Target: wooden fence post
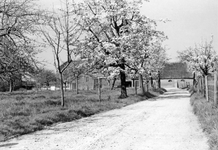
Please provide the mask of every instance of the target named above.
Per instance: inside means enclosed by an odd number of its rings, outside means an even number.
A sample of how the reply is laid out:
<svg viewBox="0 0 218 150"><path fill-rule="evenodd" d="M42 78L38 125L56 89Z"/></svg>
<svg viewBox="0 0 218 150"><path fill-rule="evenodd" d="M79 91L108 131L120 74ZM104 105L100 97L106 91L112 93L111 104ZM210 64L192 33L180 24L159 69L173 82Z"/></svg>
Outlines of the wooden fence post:
<svg viewBox="0 0 218 150"><path fill-rule="evenodd" d="M206 86L205 77L202 76L201 80L202 79L201 81L202 83L202 92L204 97L206 97Z"/></svg>
<svg viewBox="0 0 218 150"><path fill-rule="evenodd" d="M137 88L138 84L136 83L139 83L135 80L134 86L135 88L135 95L137 95Z"/></svg>
<svg viewBox="0 0 218 150"><path fill-rule="evenodd" d="M205 79L202 75L201 81L202 85L201 90L204 97L206 97L205 92L206 94L205 89L206 89L205 85L206 87L205 83Z"/></svg>
<svg viewBox="0 0 218 150"><path fill-rule="evenodd" d="M79 94L79 80L77 76L76 79L76 94Z"/></svg>
<svg viewBox="0 0 218 150"><path fill-rule="evenodd" d="M151 81L147 80L146 83L146 92L150 91L149 90L149 82Z"/></svg>
<svg viewBox="0 0 218 150"><path fill-rule="evenodd" d="M197 94L200 94L200 86L199 82L201 82L200 79L202 78L197 78L197 85L196 86L197 90Z"/></svg>
<svg viewBox="0 0 218 150"><path fill-rule="evenodd" d="M203 89L202 83L202 79L201 77L198 83L199 85L199 92L202 93L203 92L202 88Z"/></svg>
<svg viewBox="0 0 218 150"><path fill-rule="evenodd" d="M208 76L205 76L205 84L206 96L206 100L209 101L208 92Z"/></svg>
<svg viewBox="0 0 218 150"><path fill-rule="evenodd" d="M217 97L218 99L217 93L218 95L217 89L218 91L217 85L218 87L217 75L217 71L215 71L214 74L214 103L216 107L218 104L218 100Z"/></svg>
<svg viewBox="0 0 218 150"><path fill-rule="evenodd" d="M99 101L101 101L101 91L102 84L101 80L102 82L101 78L98 78L98 91Z"/></svg>

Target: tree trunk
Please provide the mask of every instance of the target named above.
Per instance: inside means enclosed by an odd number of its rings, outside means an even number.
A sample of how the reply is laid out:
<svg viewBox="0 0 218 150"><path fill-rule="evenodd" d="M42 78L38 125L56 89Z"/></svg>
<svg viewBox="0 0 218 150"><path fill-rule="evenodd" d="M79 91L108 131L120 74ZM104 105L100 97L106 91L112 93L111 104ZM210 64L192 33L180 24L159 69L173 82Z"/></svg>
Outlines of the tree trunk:
<svg viewBox="0 0 218 150"><path fill-rule="evenodd" d="M150 79L151 83L150 81L151 87L152 89L154 86L153 81L153 77L151 77Z"/></svg>
<svg viewBox="0 0 218 150"><path fill-rule="evenodd" d="M150 81L146 80L146 92L149 92L149 82Z"/></svg>
<svg viewBox="0 0 218 150"><path fill-rule="evenodd" d="M143 81L143 77L142 74L139 74L139 82L141 89L141 94L144 95L145 95L145 90Z"/></svg>
<svg viewBox="0 0 218 150"><path fill-rule="evenodd" d="M158 84L158 88L161 88L161 83L160 72L158 70L158 82L157 80Z"/></svg>
<svg viewBox="0 0 218 150"><path fill-rule="evenodd" d="M11 93L13 90L13 81L11 80L9 80L9 92Z"/></svg>
<svg viewBox="0 0 218 150"><path fill-rule="evenodd" d="M204 75L202 78L203 86L204 84L203 89L203 95L206 99L206 85L207 87L205 77ZM198 82L198 84L199 84L199 83Z"/></svg>
<svg viewBox="0 0 218 150"><path fill-rule="evenodd" d="M120 75L121 85L121 95L118 97L122 99L124 98L127 98L128 97L126 87L126 76L124 71L120 71ZM121 64L120 68L121 66L121 69L125 70L125 65L123 64L125 63ZM124 61L123 59L122 61Z"/></svg>
<svg viewBox="0 0 218 150"><path fill-rule="evenodd" d="M161 79L159 77L157 83L158 81L158 88L161 88Z"/></svg>
<svg viewBox="0 0 218 150"><path fill-rule="evenodd" d="M134 80L134 85L135 91L135 95L137 95L137 82L138 81Z"/></svg>
<svg viewBox="0 0 218 150"><path fill-rule="evenodd" d="M49 82L44 83L46 84L46 90L50 89L49 88Z"/></svg>
<svg viewBox="0 0 218 150"><path fill-rule="evenodd" d="M115 85L116 79L117 78L114 78L112 83L111 90L113 90Z"/></svg>
<svg viewBox="0 0 218 150"><path fill-rule="evenodd" d="M207 74L204 78L205 82L205 96L207 101L209 102L209 98L208 89L208 77Z"/></svg>
<svg viewBox="0 0 218 150"><path fill-rule="evenodd" d="M101 101L101 92L102 82L101 78L98 78L98 91L99 101Z"/></svg>
<svg viewBox="0 0 218 150"><path fill-rule="evenodd" d="M64 90L67 91L67 86L65 81L64 84Z"/></svg>
<svg viewBox="0 0 218 150"><path fill-rule="evenodd" d="M194 72L193 75L193 90L196 91L196 76Z"/></svg>
<svg viewBox="0 0 218 150"><path fill-rule="evenodd" d="M60 82L61 96L61 106L64 107L65 105L64 92L64 88L63 83L64 85L63 80L63 74L62 73L58 73L60 74Z"/></svg>
<svg viewBox="0 0 218 150"><path fill-rule="evenodd" d="M76 94L79 94L78 83L78 77L76 77Z"/></svg>

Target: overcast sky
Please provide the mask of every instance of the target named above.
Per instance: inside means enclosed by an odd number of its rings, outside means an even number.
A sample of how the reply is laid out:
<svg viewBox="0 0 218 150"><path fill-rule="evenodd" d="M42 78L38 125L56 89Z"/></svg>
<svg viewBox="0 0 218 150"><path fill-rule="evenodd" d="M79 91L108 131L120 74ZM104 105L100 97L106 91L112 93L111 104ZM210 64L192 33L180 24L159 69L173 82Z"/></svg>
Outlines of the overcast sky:
<svg viewBox="0 0 218 150"><path fill-rule="evenodd" d="M168 36L168 40L163 43L167 48L167 56L173 61L177 61L177 51L181 51L187 48L196 44L199 44L207 40L207 41L211 40L212 35L213 37L213 45L214 49L218 52L218 0L150 0L150 2L145 2L141 10L141 12L149 18L157 20L158 22L158 30L164 31L167 36ZM56 8L60 0L39 0L40 4L45 7L50 8L54 6ZM43 59L47 60L49 62L53 65L53 57L47 53L38 55ZM163 23L158 21L162 19L169 19L170 21Z"/></svg>
<svg viewBox="0 0 218 150"><path fill-rule="evenodd" d="M196 45L194 44L199 44L207 40L207 41L211 40L212 35L214 40L213 45L217 52L218 44L218 0L150 0L150 2L145 4L142 9L142 13L151 18L157 20L166 18L172 21L165 23L158 23L158 29L164 31L169 39L165 43L169 49L167 51L168 57L171 57L174 62L177 56L177 52L185 49L188 47Z"/></svg>

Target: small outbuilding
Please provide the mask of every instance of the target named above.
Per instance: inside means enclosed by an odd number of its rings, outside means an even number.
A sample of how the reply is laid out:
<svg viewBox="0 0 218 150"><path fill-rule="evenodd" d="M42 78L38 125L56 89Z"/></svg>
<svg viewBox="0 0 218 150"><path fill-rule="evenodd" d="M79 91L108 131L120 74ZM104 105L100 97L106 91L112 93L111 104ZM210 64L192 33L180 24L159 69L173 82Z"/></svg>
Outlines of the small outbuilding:
<svg viewBox="0 0 218 150"><path fill-rule="evenodd" d="M176 87L183 88L189 86L191 86L193 83L193 74L192 72L188 70L188 68L186 64L181 62L174 62L172 63L167 63L163 69L160 74L161 82L161 87Z"/></svg>

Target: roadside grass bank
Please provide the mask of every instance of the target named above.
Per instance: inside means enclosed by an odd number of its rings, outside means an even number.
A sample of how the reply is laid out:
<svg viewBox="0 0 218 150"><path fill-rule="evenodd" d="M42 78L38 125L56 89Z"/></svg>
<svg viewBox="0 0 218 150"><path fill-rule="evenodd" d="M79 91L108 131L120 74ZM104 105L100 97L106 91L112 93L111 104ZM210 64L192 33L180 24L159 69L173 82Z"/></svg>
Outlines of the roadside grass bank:
<svg viewBox="0 0 218 150"><path fill-rule="evenodd" d="M1 93L0 100L0 141L4 141L14 137L40 130L44 128L53 124L63 122L67 122L86 117L96 114L100 112L116 109L141 101L145 100L152 97L157 96L165 91L164 89L159 89L149 92L144 95L135 95L134 88L128 88L128 93L129 97L125 99L117 99L120 93L120 89L111 90L107 89L102 91L102 99L100 102L96 91L80 91L80 94L76 94L75 91L65 91L65 101L66 105L63 109L60 105L60 91L50 91L28 92Z"/></svg>
<svg viewBox="0 0 218 150"><path fill-rule="evenodd" d="M195 115L197 115L200 122L203 130L206 134L208 138L208 142L210 147L210 150L218 150L218 108L214 106L212 102L207 102L205 98L201 95L198 95L197 93L193 93L191 97L191 104L193 107L193 111Z"/></svg>

